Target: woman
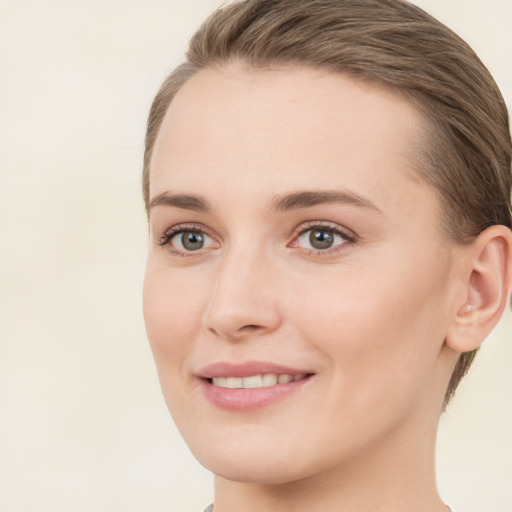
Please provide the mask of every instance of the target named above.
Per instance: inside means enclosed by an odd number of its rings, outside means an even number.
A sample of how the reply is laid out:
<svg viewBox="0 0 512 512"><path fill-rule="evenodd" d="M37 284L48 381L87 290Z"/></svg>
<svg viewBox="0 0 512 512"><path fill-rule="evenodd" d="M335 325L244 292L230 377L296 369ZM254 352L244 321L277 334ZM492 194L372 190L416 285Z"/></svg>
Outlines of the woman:
<svg viewBox="0 0 512 512"><path fill-rule="evenodd" d="M452 32L418 8L399 0L248 0L231 4L213 14L193 37L186 62L171 74L158 92L149 115L144 166L144 191L151 237L145 281L143 313L166 402L184 438L199 461L215 474L214 512L266 510L379 512L441 512L450 510L437 495L434 456L438 419L483 341L497 323L507 303L512 282L511 147L507 110L496 84L471 49Z"/></svg>

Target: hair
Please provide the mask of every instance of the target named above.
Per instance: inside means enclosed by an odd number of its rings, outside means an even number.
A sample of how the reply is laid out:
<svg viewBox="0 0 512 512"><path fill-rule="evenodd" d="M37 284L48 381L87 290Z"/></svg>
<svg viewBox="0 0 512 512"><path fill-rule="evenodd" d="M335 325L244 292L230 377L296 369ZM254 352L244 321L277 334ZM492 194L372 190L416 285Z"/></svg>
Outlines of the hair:
<svg viewBox="0 0 512 512"><path fill-rule="evenodd" d="M143 175L143 192L146 209L149 202L149 177L152 152L162 121L174 96L188 80L202 69L225 66L238 61L259 70L279 66L307 66L339 73L381 85L398 93L411 102L423 116L426 126L426 135L417 156L419 160L418 173L439 194L442 210L442 229L448 239L457 244L468 245L486 228L498 224L512 228L511 187L511 164L512 148L507 108L498 87L489 72L471 48L451 30L421 9L403 0L242 0L224 6L210 15L191 39L185 62L176 68L163 83L153 102L147 123ZM446 406L473 361L476 351L461 354L451 378L445 397Z"/></svg>

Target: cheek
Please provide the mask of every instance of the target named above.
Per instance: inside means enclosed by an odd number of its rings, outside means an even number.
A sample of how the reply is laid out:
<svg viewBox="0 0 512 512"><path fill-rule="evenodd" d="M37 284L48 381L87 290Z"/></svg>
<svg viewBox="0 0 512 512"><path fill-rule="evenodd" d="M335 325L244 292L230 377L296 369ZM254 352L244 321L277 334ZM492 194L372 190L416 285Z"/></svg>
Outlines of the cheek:
<svg viewBox="0 0 512 512"><path fill-rule="evenodd" d="M325 353L342 386L358 387L358 393L373 395L378 388L385 392L398 387L410 387L428 378L432 371L444 339L445 322L443 308L445 301L445 286L441 277L433 267L426 278L422 278L410 269L389 269L381 262L378 273L360 268L341 269L339 273L333 271L328 278L303 282L304 290L296 292L296 296L304 297L300 307L301 315L295 315L300 321L301 331L316 348Z"/></svg>
<svg viewBox="0 0 512 512"><path fill-rule="evenodd" d="M153 268L148 264L144 281L143 298L143 310L147 334L160 376L170 368L181 367L184 360L191 349L191 342L200 325L200 305L199 294L185 292L191 288L185 285L171 273L163 269Z"/></svg>

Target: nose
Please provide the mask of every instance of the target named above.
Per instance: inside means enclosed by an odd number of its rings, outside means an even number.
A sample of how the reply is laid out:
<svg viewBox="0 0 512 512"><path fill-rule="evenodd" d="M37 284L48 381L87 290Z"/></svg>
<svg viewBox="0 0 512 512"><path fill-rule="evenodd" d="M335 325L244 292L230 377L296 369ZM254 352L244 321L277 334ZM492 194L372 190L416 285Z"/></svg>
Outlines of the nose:
<svg viewBox="0 0 512 512"><path fill-rule="evenodd" d="M241 253L227 255L217 266L210 299L203 315L203 325L206 330L218 337L231 341L239 341L251 336L260 336L275 331L281 323L281 317L278 305L279 299L275 284L273 266L259 253L250 254L245 251Z"/></svg>

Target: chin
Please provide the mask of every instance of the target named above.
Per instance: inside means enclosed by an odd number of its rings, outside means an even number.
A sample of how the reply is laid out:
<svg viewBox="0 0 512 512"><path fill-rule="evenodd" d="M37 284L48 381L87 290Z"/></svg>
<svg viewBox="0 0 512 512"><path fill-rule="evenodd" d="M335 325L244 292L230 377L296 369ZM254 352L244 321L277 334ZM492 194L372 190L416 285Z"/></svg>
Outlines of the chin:
<svg viewBox="0 0 512 512"><path fill-rule="evenodd" d="M281 467L273 461L264 461L259 457L255 457L256 460L250 461L241 458L234 460L224 458L214 460L209 460L205 463L198 458L199 461L203 466L214 474L228 480L243 483L250 483L264 485L280 485L300 480L305 477L296 467L292 468L287 464L282 464L289 467Z"/></svg>
<svg viewBox="0 0 512 512"><path fill-rule="evenodd" d="M265 443L261 446L254 442L242 443L240 441L235 444L231 443L215 443L209 440L197 443L188 443L193 454L201 465L216 475L231 481L249 483L275 485L288 483L299 480L307 476L307 469L302 467L295 450L295 455L290 456L288 449L284 445L279 449L269 445L274 444L269 442Z"/></svg>

